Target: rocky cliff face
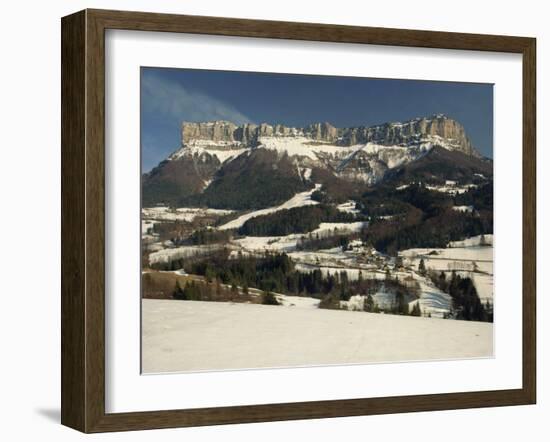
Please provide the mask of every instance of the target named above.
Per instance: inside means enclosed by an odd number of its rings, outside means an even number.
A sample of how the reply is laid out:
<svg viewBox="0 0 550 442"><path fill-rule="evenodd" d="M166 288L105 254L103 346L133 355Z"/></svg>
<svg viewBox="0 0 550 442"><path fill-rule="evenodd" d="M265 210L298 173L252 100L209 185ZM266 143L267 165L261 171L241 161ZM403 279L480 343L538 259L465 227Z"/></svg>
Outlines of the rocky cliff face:
<svg viewBox="0 0 550 442"><path fill-rule="evenodd" d="M231 142L235 141L234 137L237 127L235 124L225 121L216 121L212 122L190 123L184 122L182 125L182 144L185 145L195 140L207 140L215 142L224 141Z"/></svg>
<svg viewBox="0 0 550 442"><path fill-rule="evenodd" d="M367 128L360 132L360 137L365 140L381 144L396 145L409 144L414 143L426 138L441 138L441 146L451 150L456 150L470 155L479 157L480 155L467 137L464 128L461 124L454 120L441 115L439 115L429 118L414 119L404 123L388 123L378 126Z"/></svg>
<svg viewBox="0 0 550 442"><path fill-rule="evenodd" d="M261 143L261 137L283 137L302 136L318 142L347 146L370 143L392 146L416 146L428 142L445 148L449 150L456 150L477 157L481 156L471 143L466 134L463 126L458 122L443 115L438 115L428 118L419 118L401 123L390 123L369 127L337 128L328 123L315 123L303 128L288 127L280 124L274 125L263 123L259 125L249 124L238 126L230 122L222 121L195 123L183 122L182 127L182 146L199 143L203 145L239 145L243 147L254 147Z"/></svg>

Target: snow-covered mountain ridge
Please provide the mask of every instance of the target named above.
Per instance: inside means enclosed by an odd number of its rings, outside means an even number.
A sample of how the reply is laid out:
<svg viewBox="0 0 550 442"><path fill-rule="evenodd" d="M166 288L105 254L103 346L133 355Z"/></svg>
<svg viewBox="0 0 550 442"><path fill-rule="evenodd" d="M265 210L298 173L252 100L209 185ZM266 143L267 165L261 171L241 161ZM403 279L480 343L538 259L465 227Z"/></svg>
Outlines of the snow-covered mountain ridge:
<svg viewBox="0 0 550 442"><path fill-rule="evenodd" d="M197 165L208 164L218 168L243 154L248 154L255 149L265 149L277 152L279 157L287 155L293 159L298 169L311 168L327 169L345 179L373 184L381 180L389 169L405 165L420 158L434 147L438 146L450 151L457 151L476 158L482 157L469 141L462 124L443 115L435 115L428 118L418 118L400 123L389 123L368 127L337 128L328 123L317 123L301 128L288 127L278 124L246 124L239 126L227 121L218 121L194 123L182 122L182 146L168 158L169 160L190 159Z"/></svg>
<svg viewBox="0 0 550 442"><path fill-rule="evenodd" d="M212 204L212 198L219 200L213 207L229 208L220 200L238 192L238 187L244 185L253 188L261 181L263 190L287 188L279 197L279 202L295 193L310 189L315 184L322 184L334 178L370 186L404 174L410 179L461 180L475 172L488 173L490 160L483 158L469 141L464 128L460 123L443 115L419 118L400 123L392 122L370 127L364 126L344 128L337 128L328 123L317 123L300 128L268 123L236 125L227 121L201 122L197 123L183 122L181 129L181 147L143 177L143 197L147 204L172 204L185 198L204 193ZM268 207L277 201L262 197L259 188L251 207L260 209L259 200L269 199ZM195 198L192 202L187 200L186 204L207 204Z"/></svg>

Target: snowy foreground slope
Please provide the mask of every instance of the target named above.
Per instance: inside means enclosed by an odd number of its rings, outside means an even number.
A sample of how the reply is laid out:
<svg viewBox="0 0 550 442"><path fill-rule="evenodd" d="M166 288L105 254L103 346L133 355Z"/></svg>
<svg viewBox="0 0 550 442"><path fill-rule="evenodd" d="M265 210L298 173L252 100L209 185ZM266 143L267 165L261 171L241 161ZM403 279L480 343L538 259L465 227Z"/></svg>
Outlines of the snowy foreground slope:
<svg viewBox="0 0 550 442"><path fill-rule="evenodd" d="M344 364L491 357L493 353L493 324L489 323L448 320L358 312L319 309L309 303L281 306L166 300L142 299L142 363L144 373L300 366L309 365Z"/></svg>

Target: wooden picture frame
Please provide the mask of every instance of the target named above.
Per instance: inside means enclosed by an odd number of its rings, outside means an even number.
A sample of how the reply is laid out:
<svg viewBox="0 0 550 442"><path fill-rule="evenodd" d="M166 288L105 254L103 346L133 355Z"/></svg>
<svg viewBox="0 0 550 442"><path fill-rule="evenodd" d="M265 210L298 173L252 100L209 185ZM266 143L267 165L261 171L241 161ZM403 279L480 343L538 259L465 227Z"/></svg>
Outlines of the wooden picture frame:
<svg viewBox="0 0 550 442"><path fill-rule="evenodd" d="M99 10L85 10L62 18L62 369L62 424L84 432L100 432L301 419L531 404L536 401L536 150L536 42L533 38L315 24ZM107 29L151 31L281 39L500 52L522 54L523 63L523 338L523 385L519 389L290 403L108 414L105 410L105 191L105 33Z"/></svg>

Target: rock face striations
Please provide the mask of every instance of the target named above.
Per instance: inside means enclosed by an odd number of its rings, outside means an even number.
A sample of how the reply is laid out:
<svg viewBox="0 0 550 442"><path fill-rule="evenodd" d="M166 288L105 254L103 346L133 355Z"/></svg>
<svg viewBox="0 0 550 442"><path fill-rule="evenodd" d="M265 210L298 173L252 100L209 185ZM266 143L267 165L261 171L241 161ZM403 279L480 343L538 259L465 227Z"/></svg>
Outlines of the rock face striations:
<svg viewBox="0 0 550 442"><path fill-rule="evenodd" d="M428 118L419 118L400 123L387 123L380 125L368 127L363 126L346 128L337 128L328 123L315 123L303 128L288 127L283 125L256 124L246 124L239 126L227 121L219 121L195 123L186 122L182 123L182 146L197 144L206 145L239 145L243 147L254 147L260 145L262 137L305 137L314 142L327 143L344 146L372 143L380 145L393 146L406 146L417 145L423 142L430 142L450 150L454 150L477 157L481 156L467 137L463 126L458 122L443 115L436 115Z"/></svg>

